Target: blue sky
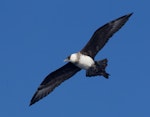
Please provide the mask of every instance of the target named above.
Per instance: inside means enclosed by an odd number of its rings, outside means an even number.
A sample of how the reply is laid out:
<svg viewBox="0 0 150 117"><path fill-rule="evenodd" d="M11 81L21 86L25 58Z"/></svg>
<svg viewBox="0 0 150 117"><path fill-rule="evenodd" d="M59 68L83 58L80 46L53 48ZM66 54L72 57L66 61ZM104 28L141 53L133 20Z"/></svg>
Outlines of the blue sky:
<svg viewBox="0 0 150 117"><path fill-rule="evenodd" d="M38 117L45 117L49 116L54 117L79 117L83 116L88 117L145 117L149 117L150 115L149 107L150 103L150 74L149 76L150 57L149 53L150 47L149 31L150 11L149 5L150 3L148 0L142 1L134 1L128 0L124 1L114 0L78 0L74 1L64 0L46 0L42 1L38 0L28 0L24 1L18 0L6 0L4 1L0 1L0 93L0 116L7 117L25 117L29 116ZM98 59L108 58L109 61L107 71L111 74L110 79L107 80L102 77L97 77L89 78L85 77L85 71L80 72L70 79L66 81L52 92L51 94L34 105L29 107L30 100L37 88L46 75L65 64L63 60L69 55L80 50L90 38L95 30L106 23L130 12L134 12L134 14L122 29L116 33L102 50L95 58Z"/></svg>

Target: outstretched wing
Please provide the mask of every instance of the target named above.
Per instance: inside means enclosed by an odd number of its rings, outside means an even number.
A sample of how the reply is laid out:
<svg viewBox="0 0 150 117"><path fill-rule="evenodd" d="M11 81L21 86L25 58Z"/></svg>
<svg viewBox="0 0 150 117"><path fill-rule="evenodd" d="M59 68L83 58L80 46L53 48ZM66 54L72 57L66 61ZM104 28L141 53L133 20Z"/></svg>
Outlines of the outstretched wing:
<svg viewBox="0 0 150 117"><path fill-rule="evenodd" d="M129 14L128 14L121 17L106 24L101 27L95 31L95 32L89 41L84 48L80 51L81 53L89 56L93 58L94 58L99 51L100 50L102 49L112 35L120 29L127 21L132 14L133 13Z"/></svg>
<svg viewBox="0 0 150 117"><path fill-rule="evenodd" d="M40 85L39 87L33 96L31 100L30 105L31 105L38 101L49 94L51 92L59 85L64 81L68 79L73 76L73 75L79 71L80 71L80 68L76 67L76 66L69 62L70 63L68 63L62 67L51 73L46 77Z"/></svg>

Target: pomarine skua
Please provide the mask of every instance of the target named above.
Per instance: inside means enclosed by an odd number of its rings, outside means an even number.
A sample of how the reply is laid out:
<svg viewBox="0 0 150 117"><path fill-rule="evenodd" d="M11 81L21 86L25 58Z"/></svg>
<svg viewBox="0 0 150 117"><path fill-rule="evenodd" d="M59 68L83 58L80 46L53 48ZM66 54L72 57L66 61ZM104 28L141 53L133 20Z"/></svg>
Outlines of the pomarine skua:
<svg viewBox="0 0 150 117"><path fill-rule="evenodd" d="M86 70L86 75L87 77L96 76L102 76L108 79L109 75L105 70L105 69L107 65L107 59L99 60L100 61L95 61L94 58L98 52L102 49L112 35L116 32L126 23L129 18L133 13L130 13L114 20L104 25L96 30L93 35L89 41L82 50L76 53L71 54L71 55L64 60L67 62L69 62L63 66L55 71L51 72L43 81L40 85L35 93L32 98L30 104L31 105L38 101L49 94L50 93L59 85L66 80L70 78L82 69Z"/></svg>

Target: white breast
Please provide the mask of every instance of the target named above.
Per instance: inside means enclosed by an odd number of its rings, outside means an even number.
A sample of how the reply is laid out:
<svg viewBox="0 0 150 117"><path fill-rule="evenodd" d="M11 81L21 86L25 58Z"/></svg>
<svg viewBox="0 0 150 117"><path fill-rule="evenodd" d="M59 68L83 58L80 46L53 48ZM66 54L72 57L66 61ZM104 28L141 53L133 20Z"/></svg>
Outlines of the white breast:
<svg viewBox="0 0 150 117"><path fill-rule="evenodd" d="M89 56L88 56L81 54L81 57L80 55L79 60L77 64L76 64L79 68L84 69L86 70L94 64L94 60Z"/></svg>

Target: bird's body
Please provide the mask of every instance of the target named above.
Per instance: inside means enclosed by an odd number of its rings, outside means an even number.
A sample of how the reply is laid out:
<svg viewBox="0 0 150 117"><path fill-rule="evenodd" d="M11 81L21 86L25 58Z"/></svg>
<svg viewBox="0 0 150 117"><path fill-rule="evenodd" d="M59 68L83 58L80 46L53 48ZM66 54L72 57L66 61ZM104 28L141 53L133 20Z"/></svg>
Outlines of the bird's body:
<svg viewBox="0 0 150 117"><path fill-rule="evenodd" d="M129 14L128 14L114 20L104 25L95 31L93 35L87 44L78 52L70 55L66 60L68 63L55 71L51 72L43 81L40 85L35 93L32 98L30 104L31 105L38 101L49 94L51 92L59 85L66 80L70 78L82 69L86 70L86 75L87 77L96 76L103 76L108 79L109 75L105 70L108 60L106 59L95 61L94 59L96 55L104 46L112 35L120 29L127 21L132 14L133 13Z"/></svg>
<svg viewBox="0 0 150 117"><path fill-rule="evenodd" d="M66 62L70 62L73 63L73 64L81 69L87 70L86 71L86 76L90 77L93 76L101 75L105 77L106 79L107 77L108 79L109 75L110 74L106 73L105 69L107 65L107 59L102 60L98 61L94 61L94 59L87 55L81 54L83 53L77 52L79 53L75 53L71 54L68 58L67 56L67 59L65 59Z"/></svg>

